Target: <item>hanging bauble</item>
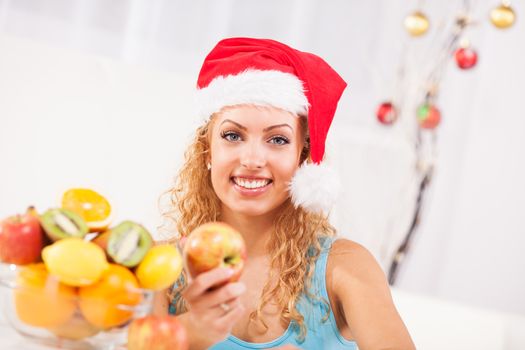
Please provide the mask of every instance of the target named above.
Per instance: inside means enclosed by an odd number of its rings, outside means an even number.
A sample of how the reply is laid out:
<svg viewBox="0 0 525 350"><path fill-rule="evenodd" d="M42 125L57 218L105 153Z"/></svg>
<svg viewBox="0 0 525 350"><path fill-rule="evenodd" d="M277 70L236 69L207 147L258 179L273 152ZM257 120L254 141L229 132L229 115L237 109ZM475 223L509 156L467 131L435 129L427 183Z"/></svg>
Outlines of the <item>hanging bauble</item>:
<svg viewBox="0 0 525 350"><path fill-rule="evenodd" d="M477 62L478 57L477 52L473 49L467 46L468 47L461 47L456 50L455 55L456 62L459 68L464 69L464 70L469 69L475 66Z"/></svg>
<svg viewBox="0 0 525 350"><path fill-rule="evenodd" d="M377 118L380 123L387 125L389 125L395 122L397 118L397 112L395 106L390 102L384 102L379 105L379 106L376 113Z"/></svg>
<svg viewBox="0 0 525 350"><path fill-rule="evenodd" d="M429 21L427 17L420 11L416 11L405 18L404 25L409 34L413 36L418 36L422 35L426 33L429 27Z"/></svg>
<svg viewBox="0 0 525 350"><path fill-rule="evenodd" d="M429 103L425 103L417 109L417 119L421 128L426 129L433 129L439 125L441 118L441 114L439 110L433 105Z"/></svg>
<svg viewBox="0 0 525 350"><path fill-rule="evenodd" d="M490 13L490 19L493 25L501 29L505 29L511 27L515 22L516 15L509 3L504 1L502 4L494 8Z"/></svg>

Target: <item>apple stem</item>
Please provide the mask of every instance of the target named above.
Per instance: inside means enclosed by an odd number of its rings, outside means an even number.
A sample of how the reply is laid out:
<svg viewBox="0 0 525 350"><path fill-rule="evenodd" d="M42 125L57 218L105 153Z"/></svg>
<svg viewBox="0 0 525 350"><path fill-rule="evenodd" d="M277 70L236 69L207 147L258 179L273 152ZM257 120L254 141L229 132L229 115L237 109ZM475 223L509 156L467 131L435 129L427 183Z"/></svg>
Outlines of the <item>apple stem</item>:
<svg viewBox="0 0 525 350"><path fill-rule="evenodd" d="M38 216L35 206L31 205L27 207L26 213L31 215Z"/></svg>

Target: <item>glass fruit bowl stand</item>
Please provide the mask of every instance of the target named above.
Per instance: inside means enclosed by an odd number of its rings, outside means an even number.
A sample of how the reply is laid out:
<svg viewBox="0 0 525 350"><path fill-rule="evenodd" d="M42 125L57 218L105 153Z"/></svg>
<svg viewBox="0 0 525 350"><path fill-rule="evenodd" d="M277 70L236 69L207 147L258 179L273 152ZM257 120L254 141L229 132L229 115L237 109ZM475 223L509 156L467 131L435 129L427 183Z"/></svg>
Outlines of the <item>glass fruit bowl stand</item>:
<svg viewBox="0 0 525 350"><path fill-rule="evenodd" d="M127 329L132 320L147 315L152 309L153 291L137 288L127 288L125 281L130 271L118 265L111 265L105 277L97 285L82 287L72 287L60 282L47 272L43 263L38 263L27 265L19 265L0 263L0 293L3 297L2 304L4 316L9 325L24 337L39 344L66 349L126 349Z"/></svg>

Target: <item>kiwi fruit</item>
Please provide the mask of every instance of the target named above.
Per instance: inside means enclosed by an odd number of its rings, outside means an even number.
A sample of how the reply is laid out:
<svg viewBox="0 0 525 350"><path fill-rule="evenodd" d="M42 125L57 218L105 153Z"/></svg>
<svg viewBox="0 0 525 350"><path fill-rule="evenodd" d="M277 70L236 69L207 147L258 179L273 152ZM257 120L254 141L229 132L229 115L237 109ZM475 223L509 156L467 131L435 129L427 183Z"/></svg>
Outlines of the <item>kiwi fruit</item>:
<svg viewBox="0 0 525 350"><path fill-rule="evenodd" d="M131 268L139 264L153 244L153 239L150 233L141 225L131 221L125 221L111 229L107 242L106 252L115 263Z"/></svg>
<svg viewBox="0 0 525 350"><path fill-rule="evenodd" d="M50 209L43 213L40 218L41 224L48 237L53 241L57 241L64 238L73 237L83 238L88 233L89 229L86 223L79 215L72 211L60 208L53 208L55 209Z"/></svg>

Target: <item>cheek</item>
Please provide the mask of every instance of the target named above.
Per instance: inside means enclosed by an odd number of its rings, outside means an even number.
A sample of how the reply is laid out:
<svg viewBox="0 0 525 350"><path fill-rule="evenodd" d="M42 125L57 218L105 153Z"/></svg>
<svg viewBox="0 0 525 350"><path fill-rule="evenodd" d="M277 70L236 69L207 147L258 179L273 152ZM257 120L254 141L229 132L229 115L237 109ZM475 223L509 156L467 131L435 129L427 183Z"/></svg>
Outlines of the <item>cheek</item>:
<svg viewBox="0 0 525 350"><path fill-rule="evenodd" d="M289 181L293 176L298 168L298 163L299 161L297 156L294 152L290 154L279 154L272 158L272 162L273 166L272 168L275 173L274 176L278 176L283 181Z"/></svg>
<svg viewBox="0 0 525 350"><path fill-rule="evenodd" d="M235 159L235 155L229 150L224 148L219 145L213 145L210 149L212 162L211 175L211 179L213 187L216 192L221 190L229 181L229 174L231 174L235 167L236 162Z"/></svg>
<svg viewBox="0 0 525 350"><path fill-rule="evenodd" d="M211 154L212 164L212 168L226 170L223 168L230 166L234 163L236 158L236 154L229 148L223 146L219 144L218 145L212 146L210 150Z"/></svg>

